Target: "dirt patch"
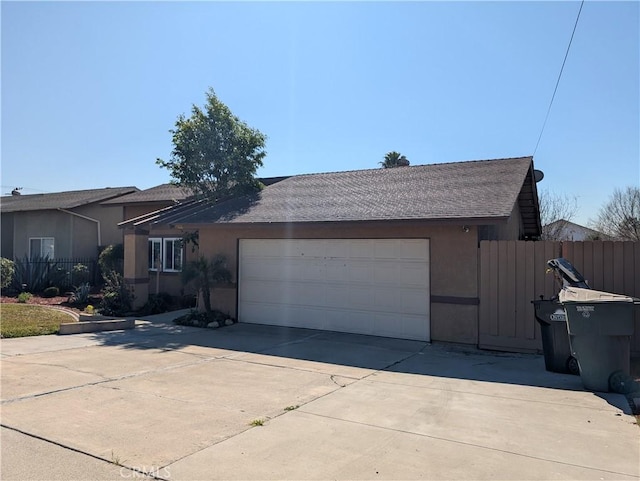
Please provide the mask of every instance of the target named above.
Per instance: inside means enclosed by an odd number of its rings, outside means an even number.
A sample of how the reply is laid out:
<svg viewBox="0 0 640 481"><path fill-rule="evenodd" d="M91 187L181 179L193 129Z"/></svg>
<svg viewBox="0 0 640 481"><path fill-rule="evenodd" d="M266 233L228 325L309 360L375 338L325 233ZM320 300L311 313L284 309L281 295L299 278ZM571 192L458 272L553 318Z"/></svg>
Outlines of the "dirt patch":
<svg viewBox="0 0 640 481"><path fill-rule="evenodd" d="M49 297L33 296L27 300L26 304L31 305L47 306L70 311L78 314L84 311L87 304L72 304L68 302L69 298L68 296L61 296ZM0 296L0 303L13 304L18 303L18 298L11 296ZM91 297L89 304L96 306L100 303L100 299Z"/></svg>

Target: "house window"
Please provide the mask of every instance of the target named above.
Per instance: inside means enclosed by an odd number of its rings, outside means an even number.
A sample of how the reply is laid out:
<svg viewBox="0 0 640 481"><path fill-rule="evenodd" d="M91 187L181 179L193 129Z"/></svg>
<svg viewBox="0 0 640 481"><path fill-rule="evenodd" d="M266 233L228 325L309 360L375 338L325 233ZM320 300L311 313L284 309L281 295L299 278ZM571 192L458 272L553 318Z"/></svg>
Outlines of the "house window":
<svg viewBox="0 0 640 481"><path fill-rule="evenodd" d="M148 266L149 270L154 271L160 270L166 272L178 272L182 270L183 256L182 240L179 238L150 238L148 252Z"/></svg>
<svg viewBox="0 0 640 481"><path fill-rule="evenodd" d="M149 270L157 271L162 259L162 243L161 239L157 238L149 238L149 247L148 252L149 260L148 262Z"/></svg>
<svg viewBox="0 0 640 481"><path fill-rule="evenodd" d="M34 258L39 256L43 257L54 258L54 248L55 242L54 238L50 237L45 237L41 238L29 238L29 257Z"/></svg>
<svg viewBox="0 0 640 481"><path fill-rule="evenodd" d="M165 271L181 271L182 267L182 240L179 238L168 238L164 240L164 262L163 266Z"/></svg>

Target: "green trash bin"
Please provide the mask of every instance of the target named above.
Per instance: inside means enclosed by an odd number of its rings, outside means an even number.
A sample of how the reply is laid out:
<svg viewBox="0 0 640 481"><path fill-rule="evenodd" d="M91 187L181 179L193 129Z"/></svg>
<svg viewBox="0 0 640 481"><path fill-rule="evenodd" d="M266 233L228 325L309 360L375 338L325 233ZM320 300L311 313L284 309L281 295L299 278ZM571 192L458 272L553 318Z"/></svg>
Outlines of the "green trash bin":
<svg viewBox="0 0 640 481"><path fill-rule="evenodd" d="M577 359L582 382L585 388L592 391L607 392L616 390L610 381L630 375L630 339L634 331L634 303L640 302L640 300L627 296L581 288L565 287L560 292L559 299L565 310L572 354Z"/></svg>

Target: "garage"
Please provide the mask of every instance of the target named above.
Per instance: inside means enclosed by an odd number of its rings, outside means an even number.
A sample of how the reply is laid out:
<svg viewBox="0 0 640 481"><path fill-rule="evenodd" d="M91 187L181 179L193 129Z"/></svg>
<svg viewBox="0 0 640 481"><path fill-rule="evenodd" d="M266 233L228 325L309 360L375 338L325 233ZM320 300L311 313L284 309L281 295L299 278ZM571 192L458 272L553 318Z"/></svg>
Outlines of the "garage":
<svg viewBox="0 0 640 481"><path fill-rule="evenodd" d="M346 332L426 341L430 341L429 300L429 239L239 239L238 300L238 318L240 322L276 325Z"/></svg>

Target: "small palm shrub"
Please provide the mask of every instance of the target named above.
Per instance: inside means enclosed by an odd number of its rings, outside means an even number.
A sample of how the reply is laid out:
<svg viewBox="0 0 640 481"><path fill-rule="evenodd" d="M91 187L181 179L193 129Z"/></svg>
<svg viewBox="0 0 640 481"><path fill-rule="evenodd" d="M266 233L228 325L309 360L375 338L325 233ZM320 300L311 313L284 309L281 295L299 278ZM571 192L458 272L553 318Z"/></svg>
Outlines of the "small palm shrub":
<svg viewBox="0 0 640 481"><path fill-rule="evenodd" d="M192 261L185 266L182 272L182 280L185 285L193 283L203 297L204 305L206 312L210 312L213 310L211 304L211 293L212 285L216 283L221 283L230 282L232 278L231 272L226 266L226 259L222 254L218 254L212 260L208 260L202 255L198 260Z"/></svg>

